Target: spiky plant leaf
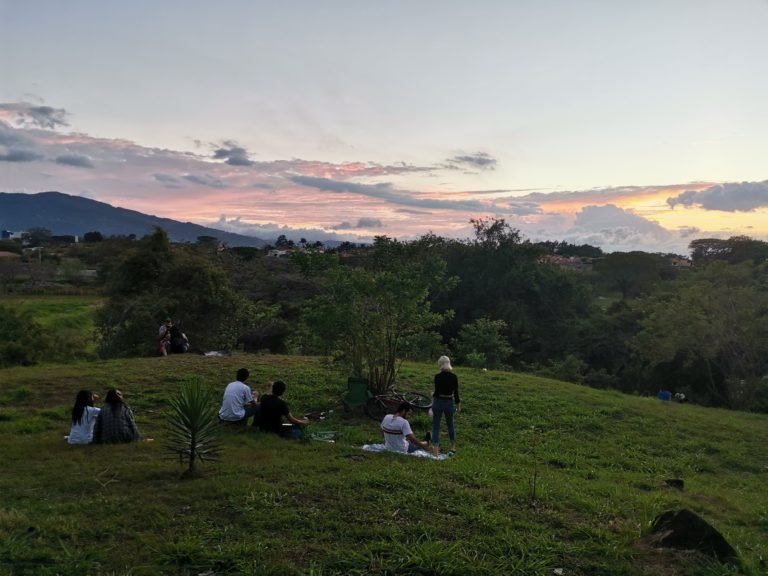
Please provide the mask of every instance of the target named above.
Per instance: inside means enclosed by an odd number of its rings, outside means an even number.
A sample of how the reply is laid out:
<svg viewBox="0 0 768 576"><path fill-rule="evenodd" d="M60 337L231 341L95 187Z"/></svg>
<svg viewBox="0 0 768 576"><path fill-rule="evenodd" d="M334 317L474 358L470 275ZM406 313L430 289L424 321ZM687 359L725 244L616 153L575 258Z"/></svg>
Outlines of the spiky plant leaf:
<svg viewBox="0 0 768 576"><path fill-rule="evenodd" d="M188 474L194 474L196 461L207 461L216 460L221 450L221 446L218 440L219 425L218 421L217 398L213 391L203 386L199 380L192 380L182 385L181 390L169 401L171 409L167 423L169 435L167 447L182 462L188 462Z"/></svg>

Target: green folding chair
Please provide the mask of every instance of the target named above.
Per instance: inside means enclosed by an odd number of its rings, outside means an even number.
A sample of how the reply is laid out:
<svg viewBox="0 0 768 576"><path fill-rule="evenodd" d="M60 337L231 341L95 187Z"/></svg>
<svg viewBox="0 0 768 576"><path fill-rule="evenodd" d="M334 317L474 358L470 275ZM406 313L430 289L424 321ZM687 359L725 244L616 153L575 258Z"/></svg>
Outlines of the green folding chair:
<svg viewBox="0 0 768 576"><path fill-rule="evenodd" d="M347 390L342 396L342 401L346 410L355 407L364 407L371 396L369 392L368 384L368 380L363 378L349 377L347 383Z"/></svg>

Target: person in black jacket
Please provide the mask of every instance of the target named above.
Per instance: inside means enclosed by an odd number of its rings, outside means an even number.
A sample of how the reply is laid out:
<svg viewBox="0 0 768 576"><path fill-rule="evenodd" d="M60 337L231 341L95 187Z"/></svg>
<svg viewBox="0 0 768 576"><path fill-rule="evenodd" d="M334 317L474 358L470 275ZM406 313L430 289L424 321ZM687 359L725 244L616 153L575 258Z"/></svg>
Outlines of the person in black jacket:
<svg viewBox="0 0 768 576"><path fill-rule="evenodd" d="M432 410L433 414L432 433L432 450L435 456L440 453L440 428L443 415L445 416L452 452L456 447L456 438L454 424L454 414L460 410L459 384L457 376L453 373L450 359L446 356L442 356L437 360L440 371L434 378L434 386Z"/></svg>

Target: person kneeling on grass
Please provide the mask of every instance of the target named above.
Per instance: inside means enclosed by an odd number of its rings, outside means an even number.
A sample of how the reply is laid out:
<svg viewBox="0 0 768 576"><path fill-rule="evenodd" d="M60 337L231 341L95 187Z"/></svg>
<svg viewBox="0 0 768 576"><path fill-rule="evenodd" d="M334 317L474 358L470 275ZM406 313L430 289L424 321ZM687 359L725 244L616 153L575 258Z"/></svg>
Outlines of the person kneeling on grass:
<svg viewBox="0 0 768 576"><path fill-rule="evenodd" d="M281 397L286 389L285 382L278 380L271 384L271 393L262 395L261 400L261 408L259 420L259 426L262 431L271 432L287 437L300 438L302 435L301 430L311 422L308 418L298 419L292 415L287 404ZM283 425L283 417L285 417L290 425Z"/></svg>
<svg viewBox="0 0 768 576"><path fill-rule="evenodd" d="M398 407L394 414L387 414L383 419L381 423L381 429L384 435L384 439L387 450L403 453L410 453L420 449L427 450L429 446L429 441L421 441L416 438L413 433L409 421L414 409L409 402L402 402Z"/></svg>

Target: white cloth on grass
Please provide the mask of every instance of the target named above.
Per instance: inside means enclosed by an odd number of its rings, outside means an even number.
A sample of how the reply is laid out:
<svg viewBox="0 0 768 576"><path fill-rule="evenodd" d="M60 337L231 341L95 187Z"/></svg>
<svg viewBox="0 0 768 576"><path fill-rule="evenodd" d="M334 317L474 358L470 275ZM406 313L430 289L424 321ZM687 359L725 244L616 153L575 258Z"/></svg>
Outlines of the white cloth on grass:
<svg viewBox="0 0 768 576"><path fill-rule="evenodd" d="M411 456L436 460L445 460L451 457L453 455L442 453L435 457L432 453L420 449L410 453L397 452L395 453ZM361 447L363 451L376 452L393 452L388 450L385 444L366 444Z"/></svg>

